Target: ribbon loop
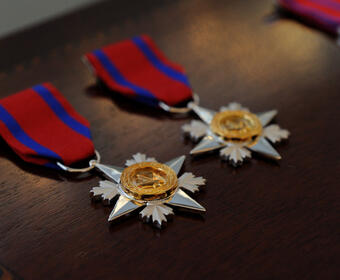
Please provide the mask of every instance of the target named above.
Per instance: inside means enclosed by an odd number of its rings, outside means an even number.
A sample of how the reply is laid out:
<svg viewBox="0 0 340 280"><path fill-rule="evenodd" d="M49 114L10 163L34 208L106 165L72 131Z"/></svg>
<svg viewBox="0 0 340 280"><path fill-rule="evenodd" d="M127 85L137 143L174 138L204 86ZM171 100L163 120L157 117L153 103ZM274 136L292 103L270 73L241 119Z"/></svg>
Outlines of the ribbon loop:
<svg viewBox="0 0 340 280"><path fill-rule="evenodd" d="M12 149L25 161L54 168L59 168L56 162L62 162L65 164L70 165L94 155L94 148L89 127L88 121L79 114L73 108L57 89L48 83L35 86L0 100L0 134Z"/></svg>
<svg viewBox="0 0 340 280"><path fill-rule="evenodd" d="M183 68L179 65L172 62L165 57L150 37L146 35L142 35L110 45L104 47L87 54L85 56L91 68L96 76L107 85L109 89L120 92L120 93L152 106L158 106L159 102L163 102L169 106L173 106L193 98L193 94L187 77Z"/></svg>

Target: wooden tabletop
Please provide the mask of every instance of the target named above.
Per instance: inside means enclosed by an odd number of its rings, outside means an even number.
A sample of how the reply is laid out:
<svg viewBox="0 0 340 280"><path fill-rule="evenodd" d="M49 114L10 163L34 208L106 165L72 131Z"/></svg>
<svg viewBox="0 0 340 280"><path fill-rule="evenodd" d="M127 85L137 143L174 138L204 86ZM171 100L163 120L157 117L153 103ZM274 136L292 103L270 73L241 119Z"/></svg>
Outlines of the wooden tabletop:
<svg viewBox="0 0 340 280"><path fill-rule="evenodd" d="M205 190L194 198L208 210L204 217L179 212L165 229L161 231L139 221L135 215L109 226L107 219L112 208L91 202L88 191L101 180L96 173L78 177L23 163L1 139L0 146L0 261L4 276L11 274L21 279L339 279L339 157L340 50L333 38L293 20L273 16L272 0L237 1L199 0L176 1L109 1L84 9L42 25L0 40L0 96L4 97L41 82L50 81L61 91L75 108L90 121L94 143L105 163L121 166L136 152L142 152L163 162L180 155L188 155L194 144L183 140L180 127L196 117L192 115L182 118L173 117L156 109L152 109L113 94L98 85L80 61L81 55L103 45L143 33L149 34L168 57L184 66L194 89L199 94L203 107L215 109L232 101L238 101L255 112L278 109L277 123L291 131L290 142L276 146L283 159L277 163L258 157L236 169L223 162L216 153L195 159L188 156L185 165L185 170L209 179Z"/></svg>

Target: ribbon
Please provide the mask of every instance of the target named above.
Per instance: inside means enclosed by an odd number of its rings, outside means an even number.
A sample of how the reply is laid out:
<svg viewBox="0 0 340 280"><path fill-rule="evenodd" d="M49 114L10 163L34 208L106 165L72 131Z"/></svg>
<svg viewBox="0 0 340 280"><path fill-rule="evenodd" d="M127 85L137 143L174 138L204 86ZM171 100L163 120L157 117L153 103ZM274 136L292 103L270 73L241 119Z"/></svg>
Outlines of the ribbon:
<svg viewBox="0 0 340 280"><path fill-rule="evenodd" d="M106 84L107 87L112 90L152 106L158 106L160 101L172 106L192 98L192 91L187 77L183 68L167 59L157 47L153 41L149 36L144 35L136 37L103 47L85 55L86 58L97 77Z"/></svg>
<svg viewBox="0 0 340 280"><path fill-rule="evenodd" d="M337 34L339 32L338 29L340 25L340 2L333 0L279 0L279 4L284 8L311 23L333 34Z"/></svg>
<svg viewBox="0 0 340 280"><path fill-rule="evenodd" d="M56 164L58 161L66 165L70 165L81 160L88 158L94 154L94 148L89 127L88 121L76 112L58 90L48 83L44 83L25 90L0 100L0 134L12 149L25 161L53 168L59 168Z"/></svg>

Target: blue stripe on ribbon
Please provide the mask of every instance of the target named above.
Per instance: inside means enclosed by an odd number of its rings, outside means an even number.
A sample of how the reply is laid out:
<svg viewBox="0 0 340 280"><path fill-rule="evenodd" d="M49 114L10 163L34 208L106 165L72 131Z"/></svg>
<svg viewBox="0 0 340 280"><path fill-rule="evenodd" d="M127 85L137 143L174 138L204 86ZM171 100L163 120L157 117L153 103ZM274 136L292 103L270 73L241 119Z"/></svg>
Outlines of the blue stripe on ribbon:
<svg viewBox="0 0 340 280"><path fill-rule="evenodd" d="M56 163L52 162L47 162L49 163L45 163L43 166L53 169L61 170L61 169Z"/></svg>
<svg viewBox="0 0 340 280"><path fill-rule="evenodd" d="M316 20L318 20L320 25L321 25L329 31L332 32L336 32L339 24L337 23L338 17L323 13L322 11L315 9L317 8L310 7L300 3L293 0L287 0L283 2L287 5L292 12L311 15Z"/></svg>
<svg viewBox="0 0 340 280"><path fill-rule="evenodd" d="M52 111L56 114L61 121L62 121L69 127L76 132L86 137L91 140L91 135L90 131L88 127L82 124L71 116L70 116L59 102L48 89L41 85L33 86L33 90L39 94L48 105Z"/></svg>
<svg viewBox="0 0 340 280"><path fill-rule="evenodd" d="M25 132L18 123L6 109L1 105L0 106L0 119L6 126L13 136L21 143L27 147L33 150L41 157L52 158L57 160L62 161L61 157L57 154L51 150L45 147L38 143L34 140L28 135Z"/></svg>
<svg viewBox="0 0 340 280"><path fill-rule="evenodd" d="M108 72L110 75L115 81L117 83L122 86L126 87L130 89L135 93L137 94L137 99L143 102L153 106L157 106L158 105L158 101L157 100L151 92L130 82L121 74L117 68L103 52L103 51L99 50L95 50L93 53L102 65Z"/></svg>
<svg viewBox="0 0 340 280"><path fill-rule="evenodd" d="M186 75L170 67L165 64L160 60L158 58L150 48L143 40L141 37L140 37L135 36L132 40L134 43L142 52L147 58L150 62L152 64L160 71L164 74L173 79L184 84L188 87L191 88L190 84Z"/></svg>

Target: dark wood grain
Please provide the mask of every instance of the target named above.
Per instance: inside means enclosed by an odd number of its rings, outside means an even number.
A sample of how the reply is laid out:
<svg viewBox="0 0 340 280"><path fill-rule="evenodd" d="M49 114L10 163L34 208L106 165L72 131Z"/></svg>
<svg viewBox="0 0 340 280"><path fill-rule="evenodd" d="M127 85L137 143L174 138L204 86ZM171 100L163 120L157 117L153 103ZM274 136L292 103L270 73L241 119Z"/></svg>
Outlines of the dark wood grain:
<svg viewBox="0 0 340 280"><path fill-rule="evenodd" d="M8 269L3 266L0 265L0 280L14 280L19 279L13 275Z"/></svg>
<svg viewBox="0 0 340 280"><path fill-rule="evenodd" d="M75 108L91 122L94 142L106 163L120 165L135 152L143 152L164 161L189 152L193 145L182 141L180 127L194 117L177 118L112 95L96 84L79 59L81 55L102 45L143 33L150 34L165 53L186 68L193 87L200 96L205 107L216 109L232 101L238 101L257 112L275 108L279 110L277 122L292 132L289 143L276 147L284 158L277 165L257 157L241 168L235 169L222 162L216 154L186 161L185 169L208 178L206 190L195 198L208 209L204 218L182 214L176 215L165 230L160 231L139 222L137 215L110 226L105 222L112 208L92 203L88 192L99 180L95 174L79 178L23 163L4 143L0 141L0 262L24 279L339 279L339 152L340 50L332 39L320 32L288 19L267 20L273 10L272 1L221 1L215 0L151 1L108 1L71 14L43 25L0 40L0 96L2 97L44 81L51 81L67 98Z"/></svg>

